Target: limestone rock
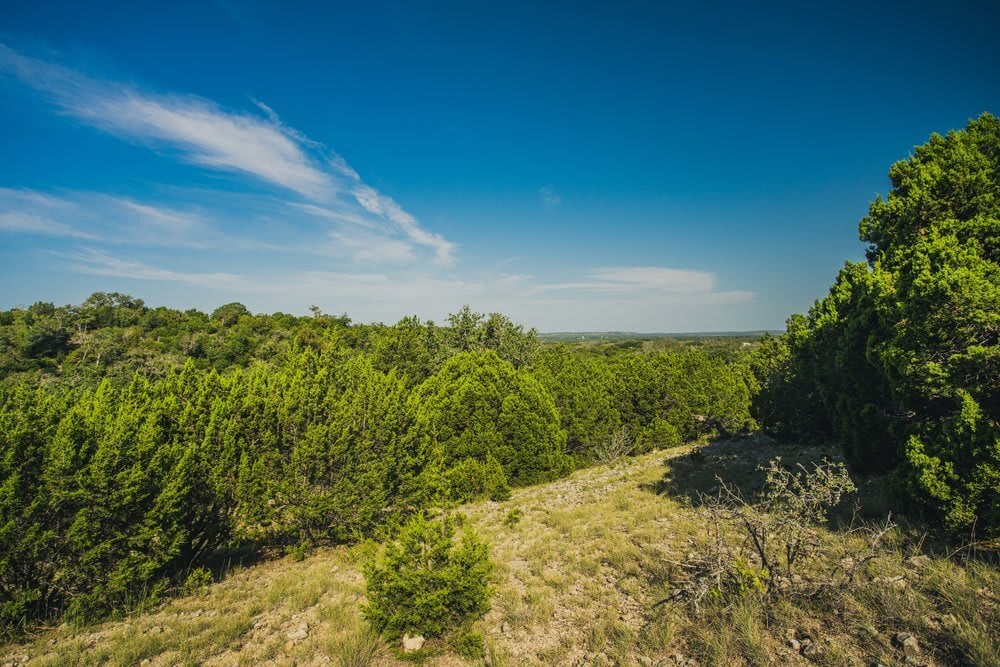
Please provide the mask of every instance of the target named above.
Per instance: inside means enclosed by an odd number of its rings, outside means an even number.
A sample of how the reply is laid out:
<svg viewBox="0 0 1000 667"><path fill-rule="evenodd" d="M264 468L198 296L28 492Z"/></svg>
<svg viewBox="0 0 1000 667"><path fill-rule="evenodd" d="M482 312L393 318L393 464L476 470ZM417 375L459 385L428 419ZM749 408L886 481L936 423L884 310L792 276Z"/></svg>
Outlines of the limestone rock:
<svg viewBox="0 0 1000 667"><path fill-rule="evenodd" d="M887 585L901 590L907 588L907 581L903 575L896 575L898 576L886 577L875 577L872 581L877 584Z"/></svg>
<svg viewBox="0 0 1000 667"><path fill-rule="evenodd" d="M897 645L901 648L905 657L917 657L920 653L920 647L915 637L908 633L900 632L895 635L894 640Z"/></svg>
<svg viewBox="0 0 1000 667"><path fill-rule="evenodd" d="M402 639L402 648L403 652L412 652L420 650L424 646L426 639L421 635L411 636L405 633Z"/></svg>
<svg viewBox="0 0 1000 667"><path fill-rule="evenodd" d="M286 639L293 641L300 641L308 637L308 628L306 624L302 623L291 627L286 633Z"/></svg>

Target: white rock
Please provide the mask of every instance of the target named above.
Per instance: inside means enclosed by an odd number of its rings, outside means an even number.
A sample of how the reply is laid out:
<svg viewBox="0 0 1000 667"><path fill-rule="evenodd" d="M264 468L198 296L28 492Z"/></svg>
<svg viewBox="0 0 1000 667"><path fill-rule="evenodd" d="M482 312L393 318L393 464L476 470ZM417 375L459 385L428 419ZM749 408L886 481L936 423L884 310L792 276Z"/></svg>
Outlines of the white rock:
<svg viewBox="0 0 1000 667"><path fill-rule="evenodd" d="M300 624L295 626L294 626L286 632L286 638L292 641L300 641L308 637L308 627L304 624Z"/></svg>
<svg viewBox="0 0 1000 667"><path fill-rule="evenodd" d="M425 639L422 635L411 636L405 633L402 639L402 648L404 652L411 652L420 650L425 643Z"/></svg>
<svg viewBox="0 0 1000 667"><path fill-rule="evenodd" d="M905 656L910 657L914 657L920 654L920 649L919 644L915 637L908 633L900 632L895 637L895 641L901 648Z"/></svg>

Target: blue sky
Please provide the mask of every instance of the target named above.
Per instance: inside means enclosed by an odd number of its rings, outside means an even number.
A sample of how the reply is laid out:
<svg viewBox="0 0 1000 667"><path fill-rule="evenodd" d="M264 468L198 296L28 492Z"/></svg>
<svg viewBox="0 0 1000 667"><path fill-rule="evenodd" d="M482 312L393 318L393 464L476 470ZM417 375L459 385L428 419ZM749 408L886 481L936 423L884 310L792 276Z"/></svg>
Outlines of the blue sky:
<svg viewBox="0 0 1000 667"><path fill-rule="evenodd" d="M363 321L393 322L408 314L437 320L467 304L546 330L702 331L777 328L824 293L844 261L863 258L856 225L877 193L888 191L887 168L934 132L958 128L984 111L999 113L1000 13L993 2L778 3L388 2L271 3L216 0L193 3L2 3L0 23L0 306L80 302L95 290L128 292L154 305L206 309L237 300L256 312L306 313L310 304Z"/></svg>

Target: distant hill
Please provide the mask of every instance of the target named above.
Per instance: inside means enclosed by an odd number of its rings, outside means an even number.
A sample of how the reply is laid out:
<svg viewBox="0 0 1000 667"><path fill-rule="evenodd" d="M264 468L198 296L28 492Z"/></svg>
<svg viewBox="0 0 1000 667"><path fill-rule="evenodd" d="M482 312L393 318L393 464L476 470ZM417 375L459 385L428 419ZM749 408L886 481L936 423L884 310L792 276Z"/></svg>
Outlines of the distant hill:
<svg viewBox="0 0 1000 667"><path fill-rule="evenodd" d="M539 339L545 342L581 342L631 340L650 340L666 338L687 339L712 338L757 338L767 333L774 335L782 335L784 330L755 330L751 331L684 332L667 333L661 332L646 333L618 331L598 332L546 332L538 334Z"/></svg>

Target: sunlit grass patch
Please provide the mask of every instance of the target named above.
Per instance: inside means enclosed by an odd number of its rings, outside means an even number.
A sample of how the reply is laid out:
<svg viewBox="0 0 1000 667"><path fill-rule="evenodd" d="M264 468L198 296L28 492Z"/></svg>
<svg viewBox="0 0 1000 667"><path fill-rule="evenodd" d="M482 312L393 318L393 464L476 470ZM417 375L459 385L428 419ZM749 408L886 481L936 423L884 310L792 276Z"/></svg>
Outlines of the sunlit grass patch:
<svg viewBox="0 0 1000 667"><path fill-rule="evenodd" d="M892 639L899 632L913 633L922 647L921 658L934 663L997 666L1000 572L993 564L931 556L919 566L906 562L920 547L920 533L901 528L886 535L883 552L860 569L852 587L815 590L809 582L825 580L844 554L864 547L863 537L844 534L844 525L834 522L820 531L814 556L802 561L803 591L784 594L765 605L753 596L706 601L696 611L687 602L667 599L687 575L680 563L715 540L707 509L682 497L653 493L653 483L668 475L675 459L656 453L582 471L550 485L516 490L508 501L473 504L460 509L472 528L488 539L497 568L492 610L467 631L482 634L482 665L635 664L639 657L670 664L676 654L704 665L765 664L781 663L837 665L903 664L903 655ZM41 665L159 664L254 665L262 664L403 665L393 647L374 635L360 614L365 595L361 568L379 546L372 541L350 549L318 550L299 562L284 558L240 570L196 595L174 599L134 618L98 626L52 630L24 648ZM477 663L455 654L443 641L424 664L448 666ZM819 650L806 657L787 646L786 631L815 639ZM299 623L308 627L308 637L291 642L285 634ZM723 539L739 545L740 533L729 527L719 533ZM505 524L504 518L515 508L522 513L514 525ZM727 460L722 470L741 470Z"/></svg>

